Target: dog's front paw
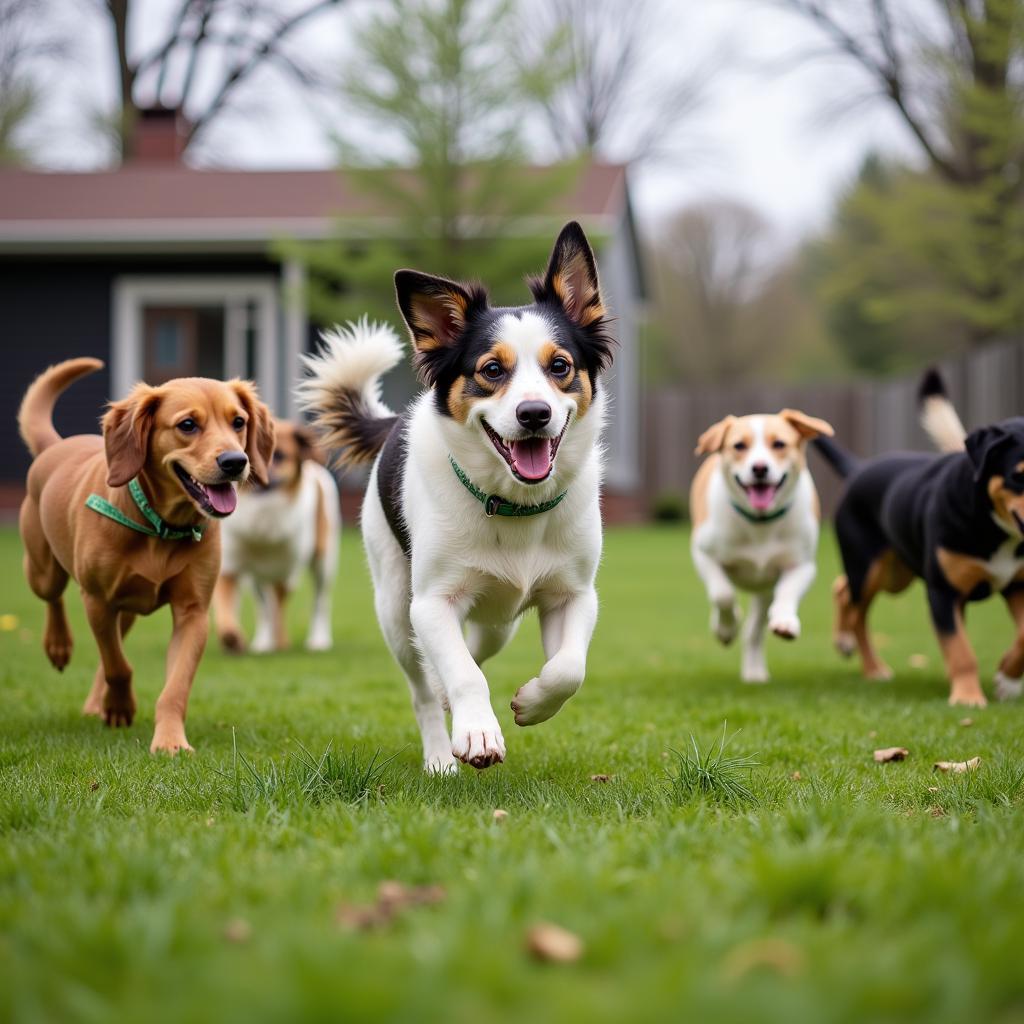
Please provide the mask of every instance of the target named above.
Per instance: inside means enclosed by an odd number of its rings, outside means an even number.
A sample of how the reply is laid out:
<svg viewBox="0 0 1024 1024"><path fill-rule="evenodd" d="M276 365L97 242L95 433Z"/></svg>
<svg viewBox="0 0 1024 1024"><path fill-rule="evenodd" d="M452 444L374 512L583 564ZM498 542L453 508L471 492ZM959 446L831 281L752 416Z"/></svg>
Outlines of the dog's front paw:
<svg viewBox="0 0 1024 1024"><path fill-rule="evenodd" d="M53 667L62 672L69 662L71 658L73 647L73 641L70 632L64 631L47 632L44 641L44 650Z"/></svg>
<svg viewBox="0 0 1024 1024"><path fill-rule="evenodd" d="M746 684L767 684L770 680L770 675L766 666L762 665L746 665L742 668L741 675L742 682Z"/></svg>
<svg viewBox="0 0 1024 1024"><path fill-rule="evenodd" d="M127 727L132 724L136 709L136 701L131 690L124 691L108 685L103 698L103 717L108 727Z"/></svg>
<svg viewBox="0 0 1024 1024"><path fill-rule="evenodd" d="M713 633L724 646L730 645L737 635L740 621L739 609L735 602L730 602L712 605L711 618L711 629Z"/></svg>
<svg viewBox="0 0 1024 1024"><path fill-rule="evenodd" d="M768 625L770 630L777 636L783 639L792 640L799 637L801 628L799 619L795 612L792 612L770 608Z"/></svg>
<svg viewBox="0 0 1024 1024"><path fill-rule="evenodd" d="M466 715L454 714L452 724L452 755L459 760L481 770L505 760L505 746L501 731L493 712L488 709L488 714Z"/></svg>
<svg viewBox="0 0 1024 1024"><path fill-rule="evenodd" d="M333 647L331 634L318 631L313 631L307 639L305 644L306 650L313 652L327 652Z"/></svg>
<svg viewBox="0 0 1024 1024"><path fill-rule="evenodd" d="M221 633L219 639L222 647L226 652L239 654L245 652L246 646L244 638L240 631L232 629Z"/></svg>
<svg viewBox="0 0 1024 1024"><path fill-rule="evenodd" d="M194 748L189 744L182 724L178 723L161 724L157 722L150 748L152 754L163 753L173 756L180 752L194 753Z"/></svg>
<svg viewBox="0 0 1024 1024"><path fill-rule="evenodd" d="M856 637L852 632L844 631L839 631L834 634L833 641L834 647L842 657L847 658L851 657L855 652L857 648Z"/></svg>
<svg viewBox="0 0 1024 1024"><path fill-rule="evenodd" d="M576 693L582 684L585 671L584 666L574 658L557 654L543 666L539 676L520 687L511 703L517 726L528 726L538 724L554 716L568 699Z"/></svg>
<svg viewBox="0 0 1024 1024"><path fill-rule="evenodd" d="M1018 699L1024 691L1024 681L1020 678L1011 678L1000 670L996 672L994 679L995 695L997 700L1006 701Z"/></svg>
<svg viewBox="0 0 1024 1024"><path fill-rule="evenodd" d="M434 753L424 757L424 772L429 775L442 776L454 775L458 773L458 762L450 750L445 750Z"/></svg>

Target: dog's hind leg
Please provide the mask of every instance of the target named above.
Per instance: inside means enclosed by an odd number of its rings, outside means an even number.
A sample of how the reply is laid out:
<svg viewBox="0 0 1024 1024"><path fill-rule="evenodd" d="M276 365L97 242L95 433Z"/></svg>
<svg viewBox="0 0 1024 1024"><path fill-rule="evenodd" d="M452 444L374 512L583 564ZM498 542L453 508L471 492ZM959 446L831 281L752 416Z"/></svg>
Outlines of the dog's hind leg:
<svg viewBox="0 0 1024 1024"><path fill-rule="evenodd" d="M66 613L63 596L70 576L56 559L43 532L39 517L38 505L30 498L25 498L20 511L20 529L25 549L24 572L32 592L47 604L43 641L44 650L51 663L58 671L62 671L70 661L73 647L73 639Z"/></svg>
<svg viewBox="0 0 1024 1024"><path fill-rule="evenodd" d="M994 680L997 700L1004 701L1019 698L1024 688L1024 625L1024 590L1020 583L1014 583L1003 591L1007 606L1016 626L1016 637L1009 651L1003 656Z"/></svg>
<svg viewBox="0 0 1024 1024"><path fill-rule="evenodd" d="M742 634L742 657L741 678L744 683L753 684L767 683L770 679L764 651L764 633L772 597L770 592L756 592L752 594Z"/></svg>
<svg viewBox="0 0 1024 1024"><path fill-rule="evenodd" d="M224 650L237 653L242 652L246 646L238 617L239 607L239 577L233 573L222 573L216 583L212 602L216 632Z"/></svg>
<svg viewBox="0 0 1024 1024"><path fill-rule="evenodd" d="M102 661L96 671L93 683L82 709L82 714L86 716L104 717L104 702L107 690L107 684ZM122 640L128 633L136 618L136 614L121 612L119 618L119 627Z"/></svg>
<svg viewBox="0 0 1024 1024"><path fill-rule="evenodd" d="M99 649L102 670L106 683L103 699L103 716L107 725L113 727L130 726L135 715L136 704L132 688L132 670L124 655L118 611L111 609L104 599L84 592L83 599L87 616Z"/></svg>
<svg viewBox="0 0 1024 1024"><path fill-rule="evenodd" d="M485 625L471 622L467 625L466 634L467 645L476 663L480 665L501 651L515 632L519 623L518 619L511 623L499 625Z"/></svg>
<svg viewBox="0 0 1024 1024"><path fill-rule="evenodd" d="M280 606L279 594L274 586L256 581L253 588L256 599L256 615L257 621L251 646L253 653L266 653L274 651L280 641L282 610Z"/></svg>
<svg viewBox="0 0 1024 1024"><path fill-rule="evenodd" d="M308 634L305 643L307 649L313 651L326 651L332 648L331 593L334 576L334 566L323 555L319 554L313 558L312 571L314 591L313 606Z"/></svg>

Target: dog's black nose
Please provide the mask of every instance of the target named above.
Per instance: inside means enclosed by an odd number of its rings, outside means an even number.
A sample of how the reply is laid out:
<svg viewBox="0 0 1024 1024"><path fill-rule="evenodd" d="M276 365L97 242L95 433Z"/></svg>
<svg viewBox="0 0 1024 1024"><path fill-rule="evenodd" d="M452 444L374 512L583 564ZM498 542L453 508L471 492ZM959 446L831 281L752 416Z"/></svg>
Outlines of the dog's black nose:
<svg viewBox="0 0 1024 1024"><path fill-rule="evenodd" d="M763 463L757 463L752 466L751 470L754 477L759 480L763 479L768 475L769 467Z"/></svg>
<svg viewBox="0 0 1024 1024"><path fill-rule="evenodd" d="M535 400L529 400L519 404L516 411L517 419L521 426L532 431L536 431L544 427L551 421L551 408L546 402Z"/></svg>
<svg viewBox="0 0 1024 1024"><path fill-rule="evenodd" d="M245 470L248 464L248 459L245 453L241 451L226 451L217 456L216 462L218 466L227 476L234 477L240 476Z"/></svg>

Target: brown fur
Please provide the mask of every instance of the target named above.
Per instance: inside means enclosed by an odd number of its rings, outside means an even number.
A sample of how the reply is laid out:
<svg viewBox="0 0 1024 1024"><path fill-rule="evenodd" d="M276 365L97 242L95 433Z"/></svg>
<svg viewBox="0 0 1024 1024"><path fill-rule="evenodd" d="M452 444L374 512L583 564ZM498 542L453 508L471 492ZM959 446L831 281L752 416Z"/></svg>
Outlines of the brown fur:
<svg viewBox="0 0 1024 1024"><path fill-rule="evenodd" d="M1013 523L1013 512L1024 519L1024 494L1019 494L1009 490L1005 486L1005 480L1003 476L992 476L989 481L987 487L989 496L996 514L999 519L1006 523Z"/></svg>
<svg viewBox="0 0 1024 1024"><path fill-rule="evenodd" d="M1024 675L1024 592L1017 590L1011 590L1006 595L1006 601L1008 609L1016 627L1016 636L1013 644L1001 660L999 668L1006 675L1013 679L1017 679Z"/></svg>
<svg viewBox="0 0 1024 1024"><path fill-rule="evenodd" d="M19 416L26 437L47 441L30 468L20 516L27 579L34 593L48 604L43 646L53 665L62 671L71 656L72 640L62 596L72 575L80 586L87 616L101 654L101 667L82 711L103 716L109 726L131 725L135 711L131 667L125 658L121 641L136 617L170 604L174 627L168 652L166 684L158 699L151 751L190 750L184 727L188 696L207 637L207 611L219 567L220 541L218 524L209 521L203 541L165 541L139 534L85 507L85 499L94 492L138 522L141 516L123 484L136 475L151 505L167 523L184 528L205 521L170 467L176 461L197 480L221 480L215 457L225 451L245 448L253 474L264 479L273 445L273 428L268 412L249 384L192 378L171 381L156 389L139 384L127 398L112 404L103 420L104 434L52 440L52 405L63 386L86 371L77 359L51 368L29 388ZM203 428L194 435L183 435L175 426L186 417L193 417ZM241 414L248 422L239 434L231 422Z"/></svg>
<svg viewBox="0 0 1024 1024"><path fill-rule="evenodd" d="M965 704L975 706L983 706L987 703L982 691L978 671L978 663L964 625L962 609L958 607L955 612L955 633L948 635L939 633L938 637L948 676L951 682L950 704Z"/></svg>
<svg viewBox="0 0 1024 1024"><path fill-rule="evenodd" d="M970 594L979 584L990 581L991 576L983 562L976 558L939 547L936 553L937 560L944 576L951 586L963 596Z"/></svg>

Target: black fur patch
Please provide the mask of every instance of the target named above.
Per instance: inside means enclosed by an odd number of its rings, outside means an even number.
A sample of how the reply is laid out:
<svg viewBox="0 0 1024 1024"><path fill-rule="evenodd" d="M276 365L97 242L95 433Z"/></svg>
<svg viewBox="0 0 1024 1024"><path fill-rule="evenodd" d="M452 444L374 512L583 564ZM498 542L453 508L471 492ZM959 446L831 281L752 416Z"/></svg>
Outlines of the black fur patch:
<svg viewBox="0 0 1024 1024"><path fill-rule="evenodd" d="M392 428L383 445L377 465L377 481L378 495L387 523L407 558L411 553L411 541L402 508L402 489L407 453L407 440L408 423L407 418L404 414L392 420Z"/></svg>
<svg viewBox="0 0 1024 1024"><path fill-rule="evenodd" d="M398 417L378 417L367 406L360 392L345 388L334 392L332 404L317 414L315 422L324 433L325 446L338 450L336 461L342 465L355 465L372 461L384 444Z"/></svg>

